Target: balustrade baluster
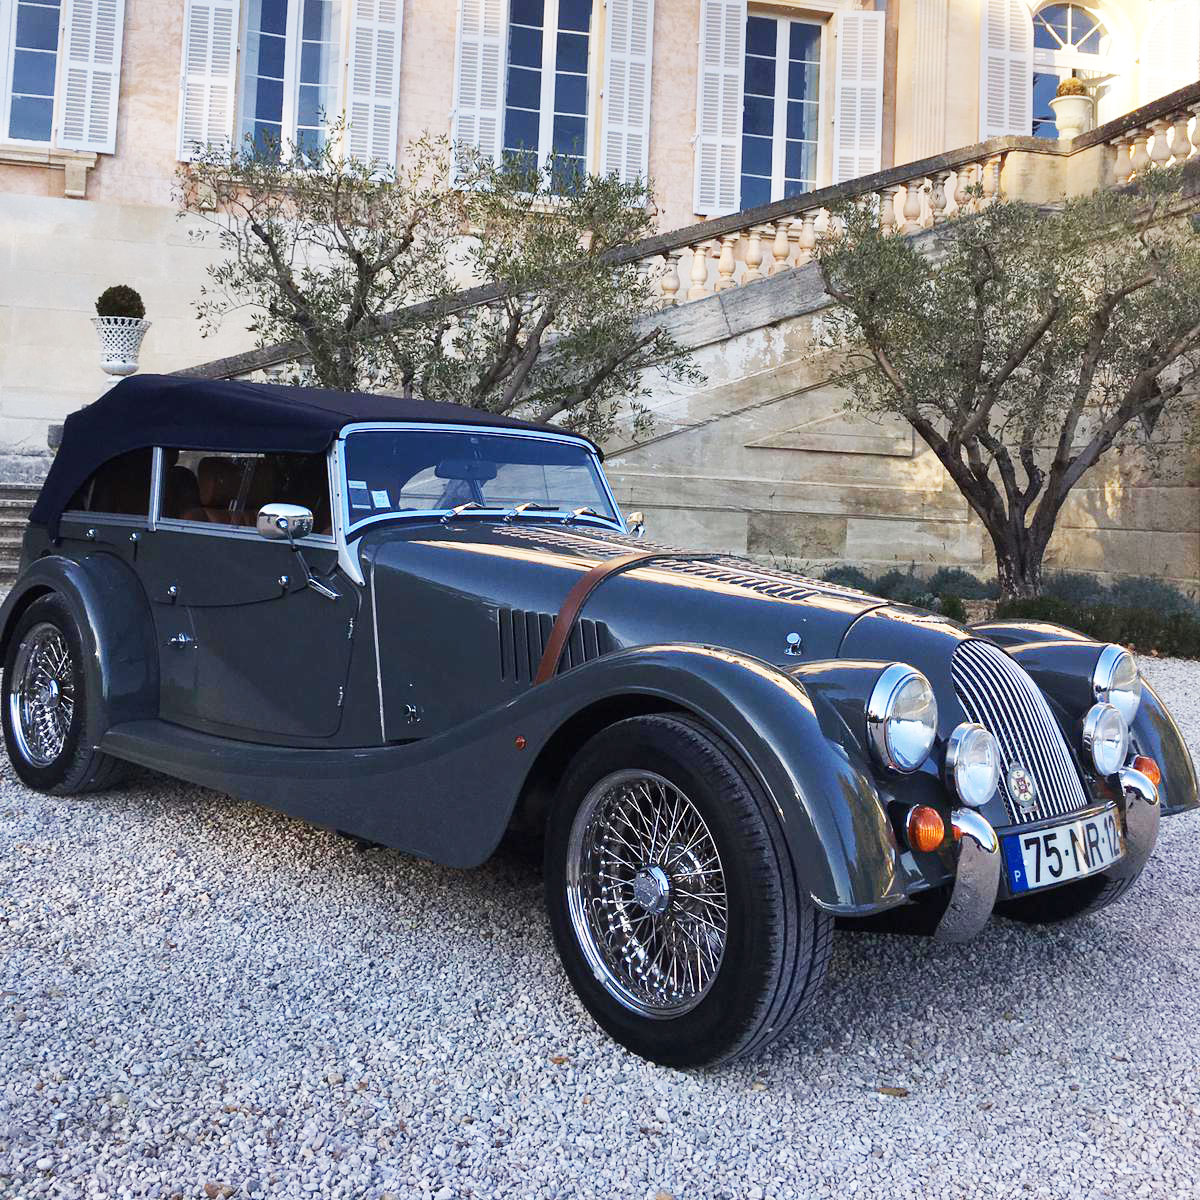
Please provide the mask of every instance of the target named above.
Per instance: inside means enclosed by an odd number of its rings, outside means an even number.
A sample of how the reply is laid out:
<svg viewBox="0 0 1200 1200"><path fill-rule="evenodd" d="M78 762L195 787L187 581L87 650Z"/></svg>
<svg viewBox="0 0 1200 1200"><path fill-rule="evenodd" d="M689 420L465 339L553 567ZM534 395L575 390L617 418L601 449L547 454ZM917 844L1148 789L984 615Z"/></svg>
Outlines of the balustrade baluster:
<svg viewBox="0 0 1200 1200"><path fill-rule="evenodd" d="M932 203L932 221L934 225L940 224L946 219L948 203L948 183L953 171L944 170L937 173L934 180L931 199Z"/></svg>
<svg viewBox="0 0 1200 1200"><path fill-rule="evenodd" d="M706 298L710 293L707 285L708 273L708 256L716 244L708 240L692 247L692 261L690 275L692 283L687 294L687 300L695 300Z"/></svg>
<svg viewBox="0 0 1200 1200"><path fill-rule="evenodd" d="M684 251L680 249L673 249L667 253L665 269L659 286L663 296L662 303L663 307L674 306L677 302L677 297L681 287L680 260Z"/></svg>
<svg viewBox="0 0 1200 1200"><path fill-rule="evenodd" d="M1128 181L1131 169L1130 154L1131 143L1126 139L1120 139L1113 144L1115 154L1112 171L1112 182L1114 186L1122 186Z"/></svg>
<svg viewBox="0 0 1200 1200"><path fill-rule="evenodd" d="M734 248L740 236L737 232L722 236L720 253L718 261L718 278L715 285L715 290L720 291L735 287L737 282L733 278L736 265L734 255Z"/></svg>
<svg viewBox="0 0 1200 1200"><path fill-rule="evenodd" d="M1164 166L1170 161L1171 153L1168 144L1168 132L1171 127L1170 122L1161 121L1155 123L1153 127L1153 143L1150 152L1150 161L1157 166Z"/></svg>
<svg viewBox="0 0 1200 1200"><path fill-rule="evenodd" d="M884 234L890 234L894 232L896 227L896 196L901 189L901 185L893 185L883 189L879 194L880 210L880 228Z"/></svg>
<svg viewBox="0 0 1200 1200"><path fill-rule="evenodd" d="M1147 132L1137 132L1132 141L1131 164L1131 176L1141 175L1150 165L1151 159L1147 149L1148 136Z"/></svg>
<svg viewBox="0 0 1200 1200"><path fill-rule="evenodd" d="M993 156L985 161L982 170L982 176L983 196L980 202L980 207L985 208L996 202L1000 196L1000 180L1003 161L1002 156Z"/></svg>
<svg viewBox="0 0 1200 1200"><path fill-rule="evenodd" d="M812 260L814 249L816 245L816 234L815 227L817 210L803 213L800 221L801 227L798 239L799 249L797 259L798 265L804 265Z"/></svg>
<svg viewBox="0 0 1200 1200"><path fill-rule="evenodd" d="M748 232L748 238L745 259L747 268L742 281L743 285L759 281L764 277L761 270L763 255L762 239L764 226L753 226Z"/></svg>
<svg viewBox="0 0 1200 1200"><path fill-rule="evenodd" d="M1170 146L1172 159L1176 164L1181 163L1189 157L1192 147L1189 138L1188 127L1190 114L1186 111L1179 115L1173 125Z"/></svg>
<svg viewBox="0 0 1200 1200"><path fill-rule="evenodd" d="M1191 115L1195 118L1192 125L1191 140L1191 144L1195 150L1200 151L1200 109Z"/></svg>
<svg viewBox="0 0 1200 1200"><path fill-rule="evenodd" d="M974 164L964 164L955 171L955 179L954 200L957 212L964 213L970 209L972 198L969 191L973 183Z"/></svg>
<svg viewBox="0 0 1200 1200"><path fill-rule="evenodd" d="M789 268L789 256L788 223L785 219L774 223L774 236L770 246L772 258L772 262L767 272L769 276L773 276L777 273Z"/></svg>
<svg viewBox="0 0 1200 1200"><path fill-rule="evenodd" d="M904 223L902 227L902 232L908 234L918 231L923 227L921 222L922 210L921 181L911 180L905 184L905 200L903 208Z"/></svg>

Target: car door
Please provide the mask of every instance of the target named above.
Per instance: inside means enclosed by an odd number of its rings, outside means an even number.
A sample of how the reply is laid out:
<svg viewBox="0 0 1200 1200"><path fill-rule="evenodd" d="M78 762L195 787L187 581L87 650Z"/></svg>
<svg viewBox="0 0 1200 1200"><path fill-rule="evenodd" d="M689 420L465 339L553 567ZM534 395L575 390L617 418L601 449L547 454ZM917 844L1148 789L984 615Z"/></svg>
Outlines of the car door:
<svg viewBox="0 0 1200 1200"><path fill-rule="evenodd" d="M220 454L167 450L165 454L159 516L141 551L159 636L163 683L161 713L167 719L220 734L252 740L327 738L338 731L359 599L357 587L337 570L337 552L331 532L328 481L324 456ZM300 540L295 551L286 541L266 540L253 526L259 507L270 502L300 503L315 513L314 535ZM306 584L304 566L334 594L325 595ZM190 690L170 685L175 678L192 680Z"/></svg>

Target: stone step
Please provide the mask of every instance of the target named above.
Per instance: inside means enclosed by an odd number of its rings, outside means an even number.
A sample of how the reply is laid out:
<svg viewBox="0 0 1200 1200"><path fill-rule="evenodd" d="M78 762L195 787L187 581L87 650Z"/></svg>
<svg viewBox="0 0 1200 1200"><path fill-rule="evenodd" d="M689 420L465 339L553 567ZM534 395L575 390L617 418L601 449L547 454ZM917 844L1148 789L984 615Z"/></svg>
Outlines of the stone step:
<svg viewBox="0 0 1200 1200"><path fill-rule="evenodd" d="M10 515L14 513L28 513L33 508L33 500L19 499L4 497L0 497L0 512L6 515Z"/></svg>
<svg viewBox="0 0 1200 1200"><path fill-rule="evenodd" d="M41 484L7 483L0 482L0 499L21 501L26 502L31 508L41 489Z"/></svg>
<svg viewBox="0 0 1200 1200"><path fill-rule="evenodd" d="M15 547L19 548L23 542L24 526L14 527L0 526L0 558L4 553L4 548Z"/></svg>

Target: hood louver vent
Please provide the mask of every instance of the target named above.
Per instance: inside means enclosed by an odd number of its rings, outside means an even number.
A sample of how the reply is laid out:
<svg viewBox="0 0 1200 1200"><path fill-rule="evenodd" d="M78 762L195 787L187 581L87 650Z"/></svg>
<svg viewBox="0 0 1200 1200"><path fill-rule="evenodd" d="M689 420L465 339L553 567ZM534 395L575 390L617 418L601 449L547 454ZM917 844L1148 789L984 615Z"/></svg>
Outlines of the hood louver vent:
<svg viewBox="0 0 1200 1200"><path fill-rule="evenodd" d="M500 607L498 611L498 634L500 675L502 680L529 683L535 676L555 619L549 614ZM606 624L585 618L576 621L559 667L560 672L609 653L613 648L611 635Z"/></svg>

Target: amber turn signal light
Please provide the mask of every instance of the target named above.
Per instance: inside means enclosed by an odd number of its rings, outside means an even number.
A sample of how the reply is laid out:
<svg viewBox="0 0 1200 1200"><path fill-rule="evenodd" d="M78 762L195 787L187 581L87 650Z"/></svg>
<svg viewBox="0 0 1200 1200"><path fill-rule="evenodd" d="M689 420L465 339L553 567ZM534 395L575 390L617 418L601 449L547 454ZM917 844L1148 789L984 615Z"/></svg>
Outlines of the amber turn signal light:
<svg viewBox="0 0 1200 1200"><path fill-rule="evenodd" d="M910 809L905 822L906 840L913 850L923 852L932 852L940 847L945 837L945 826L942 817L933 807L918 805Z"/></svg>
<svg viewBox="0 0 1200 1200"><path fill-rule="evenodd" d="M1157 788L1161 782L1161 769L1155 760L1147 756L1136 756L1131 763L1132 767L1147 777Z"/></svg>

